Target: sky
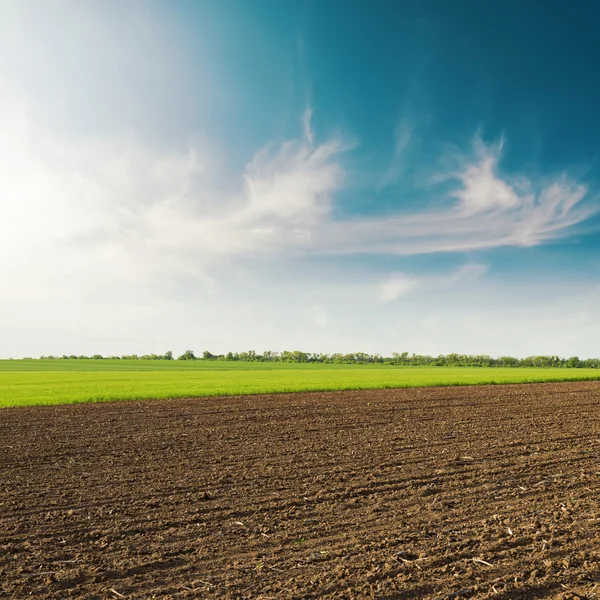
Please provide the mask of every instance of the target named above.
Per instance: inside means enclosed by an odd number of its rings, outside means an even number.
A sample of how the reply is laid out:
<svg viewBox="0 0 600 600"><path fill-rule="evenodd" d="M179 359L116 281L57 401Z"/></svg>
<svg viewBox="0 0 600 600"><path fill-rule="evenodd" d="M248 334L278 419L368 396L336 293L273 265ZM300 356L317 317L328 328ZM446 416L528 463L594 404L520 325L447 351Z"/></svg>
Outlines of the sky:
<svg viewBox="0 0 600 600"><path fill-rule="evenodd" d="M543 354L600 357L600 171L599 167L600 41L596 29L600 8L593 0L496 1L272 0L0 0L0 357L200 351L301 350L312 352L457 353L523 356Z"/></svg>

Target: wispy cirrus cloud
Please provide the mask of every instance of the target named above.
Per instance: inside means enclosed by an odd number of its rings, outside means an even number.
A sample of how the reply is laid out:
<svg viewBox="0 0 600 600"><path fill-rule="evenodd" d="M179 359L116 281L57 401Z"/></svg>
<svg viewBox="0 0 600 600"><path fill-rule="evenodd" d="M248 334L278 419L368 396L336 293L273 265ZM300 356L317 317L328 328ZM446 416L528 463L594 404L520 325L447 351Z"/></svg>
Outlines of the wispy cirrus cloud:
<svg viewBox="0 0 600 600"><path fill-rule="evenodd" d="M167 58L153 49L152 40L178 35L156 17L146 17L133 5L124 17L147 54L134 52L135 42L125 34L117 4L109 4L100 23L88 4L68 2L69 21L65 24L53 11L40 5L44 18L20 3L8 2L7 23L0 25L0 48L9 59L0 71L0 258L4 269L14 271L17 264L34 270L41 257L58 266L68 259L73 268L139 278L180 273L211 281L207 270L217 261L255 259L280 260L299 255L397 254L404 255L489 249L504 246L532 246L567 236L597 210L584 186L563 175L541 181L528 180L522 173L517 181L499 174L502 144L486 145L477 137L455 171L438 173L438 181L445 181L444 192L432 184L427 210L402 203L402 187L397 185L399 211L375 217L344 214L343 193L350 184L345 157L357 145L338 135L316 142L310 105L300 117L301 134L295 139L266 143L238 170L227 168L227 151L220 140L200 131L192 135L189 144L149 142L141 121L142 132L124 129L121 117L131 120L142 106L154 123L173 99L167 93L149 103L147 93L150 73L152 86L159 84L150 67L164 70L178 58L176 52ZM397 125L392 162L380 185L396 182L410 149L413 126L405 119ZM83 110L91 101L86 88L102 90L115 117L110 126L93 127L98 114ZM112 62L126 64L128 79L112 77ZM183 81L184 65L168 79L175 89ZM51 69L53 86L42 94L39 83ZM91 49L84 62L75 57L84 39ZM119 45L103 34L114 24L119 32ZM99 75L82 87L86 65ZM72 38L58 35L68 24L79 32ZM73 112L81 118L74 121L64 120Z"/></svg>
<svg viewBox="0 0 600 600"><path fill-rule="evenodd" d="M419 279L403 273L393 273L379 286L380 298L383 302L392 302L399 299L420 287L422 282Z"/></svg>
<svg viewBox="0 0 600 600"><path fill-rule="evenodd" d="M393 154L388 167L378 183L377 188L379 190L391 185L398 183L405 169L407 160L407 155L413 134L415 125L407 119L402 119L397 124L394 133L394 147Z"/></svg>
<svg viewBox="0 0 600 600"><path fill-rule="evenodd" d="M437 208L408 210L387 216L343 218L333 216L332 208L335 196L347 185L343 157L353 146L336 137L316 145L310 135L261 148L238 176L219 179L208 139L192 144L183 152L154 149L127 137L63 139L38 125L22 113L4 113L1 118L5 133L0 144L1 250L19 255L23 263L37 255L71 256L82 267L104 264L108 272L139 276L161 272L205 275L213 261L252 258L274 260L300 255L388 254L405 255L487 249L504 246L531 246L566 236L598 208L586 201L587 189L562 175L543 186L522 179L518 186L498 175L499 149L478 144L472 161L465 161L461 169L445 176L457 185ZM310 121L305 113L305 130L310 131Z"/></svg>
<svg viewBox="0 0 600 600"><path fill-rule="evenodd" d="M416 275L400 272L393 272L377 285L377 296L383 303L390 303L401 299L410 294L419 293L426 294L457 286L462 284L471 285L481 278L488 271L488 265L480 263L466 263L445 274Z"/></svg>
<svg viewBox="0 0 600 600"><path fill-rule="evenodd" d="M144 247L144 253L164 254L184 262L197 251L194 261L226 256L282 256L304 252L312 254L386 253L403 255L470 250L509 246L532 246L567 235L572 227L586 220L598 208L585 201L587 188L560 176L543 186L522 178L518 186L498 176L499 148L477 143L473 159L456 172L445 175L457 185L439 209L415 210L374 218L341 219L332 217L333 196L344 187L346 179L342 156L353 146L335 138L315 145L308 110L303 119L305 137L267 146L257 153L233 182L214 180L210 141L189 146L185 152L153 149L128 137L62 139L34 123L23 111L9 111L5 102L2 120L5 133L0 149L3 167L0 185L3 201L3 240L12 243L29 238L26 247L80 243L87 248L118 244Z"/></svg>
<svg viewBox="0 0 600 600"><path fill-rule="evenodd" d="M586 187L562 175L542 181L528 180L522 173L517 181L500 174L502 143L486 145L477 137L455 170L437 175L445 190L432 184L427 210L402 203L402 186L396 186L398 212L375 216L344 214L343 193L351 183L345 160L356 144L341 137L316 138L310 105L300 117L299 138L267 143L236 170L229 168L221 141L199 131L187 144L149 142L146 133L124 129L118 118L111 127L92 128L94 114L81 110L90 101L63 58L74 54L85 37L95 51L84 62L74 61L75 75L82 75L88 62L100 76L93 85L123 110L112 111L126 119L135 114L137 107L148 104L144 77L150 61L165 67L165 60L152 51L153 30L170 39L156 18L141 22L134 7L128 15L152 60L132 51L133 41L122 34L123 47L116 47L91 12L71 2L70 23L77 26L78 37L62 46L55 41L62 22L48 12L49 27L18 3L10 3L13 28L1 24L2 48L9 66L0 68L0 254L1 282L12 296L35 289L52 294L67 282L82 287L88 282L159 281L193 277L211 291L216 287L215 265L253 260L284 261L293 256L339 256L353 254L405 255L490 249L505 246L533 246L568 236L597 210ZM393 160L380 185L396 183L409 151L413 127L403 120L396 129ZM108 77L111 68L104 58L106 47L110 60L130 57L131 81ZM55 86L46 104L40 102L40 81L51 65ZM392 299L410 291L413 281L391 281L384 295ZM171 100L165 97L147 109L150 116L161 113ZM73 107L87 126L64 120ZM28 50L25 37L14 32L24 30L35 46ZM119 21L116 7L105 25Z"/></svg>
<svg viewBox="0 0 600 600"><path fill-rule="evenodd" d="M454 172L440 175L438 181L452 182L455 188L445 195L438 195L439 206L425 210L410 210L376 219L367 218L326 224L323 236L323 250L332 253L355 253L412 255L439 252L454 252L512 246L530 247L573 234L573 227L584 222L600 209L592 200L585 185L572 181L564 174L537 183L521 176L516 183L499 175L500 145L487 146L476 139L472 158L463 160L462 168Z"/></svg>

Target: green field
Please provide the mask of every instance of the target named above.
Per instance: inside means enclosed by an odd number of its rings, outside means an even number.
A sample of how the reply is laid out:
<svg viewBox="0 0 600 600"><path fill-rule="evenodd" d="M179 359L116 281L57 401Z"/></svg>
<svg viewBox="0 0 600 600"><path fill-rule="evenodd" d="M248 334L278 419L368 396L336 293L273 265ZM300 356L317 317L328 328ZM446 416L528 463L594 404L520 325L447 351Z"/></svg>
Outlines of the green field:
<svg viewBox="0 0 600 600"><path fill-rule="evenodd" d="M352 365L273 363L246 363L218 361L156 361L76 360L32 361L0 360L0 407L56 404L80 402L158 398L166 398L302 391L460 385L555 381L590 380L600 379L600 372L595 369L575 369L420 367L401 367L385 365Z"/></svg>

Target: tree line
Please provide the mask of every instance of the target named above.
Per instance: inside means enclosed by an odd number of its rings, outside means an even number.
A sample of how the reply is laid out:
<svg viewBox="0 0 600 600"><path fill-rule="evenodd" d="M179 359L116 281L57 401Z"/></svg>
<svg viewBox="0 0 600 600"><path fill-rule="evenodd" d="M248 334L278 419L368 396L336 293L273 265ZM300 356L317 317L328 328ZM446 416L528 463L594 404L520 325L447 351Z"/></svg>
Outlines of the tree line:
<svg viewBox="0 0 600 600"><path fill-rule="evenodd" d="M600 368L600 358L581 359L576 356L564 358L555 355L547 356L532 356L524 358L518 358L507 356L493 357L486 355L451 354L434 356L393 352L390 357L360 352L347 354L339 353L330 354L320 353L308 353L300 351L266 351L261 354L251 350L244 352L229 352L225 354L215 354L205 350L199 357L191 350L187 350L176 358L171 351L161 354L110 356L105 357L99 354L88 356L83 355L41 356L44 360L84 359L155 360L197 360L212 361L219 360L241 362L319 363L326 364L374 364L416 366L494 367Z"/></svg>

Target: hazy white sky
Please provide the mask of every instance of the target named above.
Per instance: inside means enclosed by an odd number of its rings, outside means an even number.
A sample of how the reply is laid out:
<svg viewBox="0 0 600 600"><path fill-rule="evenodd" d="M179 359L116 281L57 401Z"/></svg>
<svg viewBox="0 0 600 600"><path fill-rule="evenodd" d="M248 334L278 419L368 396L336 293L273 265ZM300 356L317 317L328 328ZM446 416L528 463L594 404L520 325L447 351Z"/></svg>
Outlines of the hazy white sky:
<svg viewBox="0 0 600 600"><path fill-rule="evenodd" d="M486 139L473 128L463 146L440 144L420 175L417 200L408 188L399 188L418 137L417 127L390 118L388 158L375 168L363 157L364 143L344 118L329 114L326 128L316 99L301 89L302 108L294 113L295 127L255 142L250 130L230 131L227 114L267 120L270 107L255 116L240 92L245 87L225 50L205 34L205 21L197 20L198 41L175 2L0 1L0 357L90 353L117 354L210 349L214 352L249 349L448 353L599 355L598 278L566 278L564 272L528 278L515 266L514 275L498 261L496 251L527 252L586 233L599 206L589 186L564 169L554 173L502 171L505 138ZM391 208L380 200L386 192L397 198Z"/></svg>

